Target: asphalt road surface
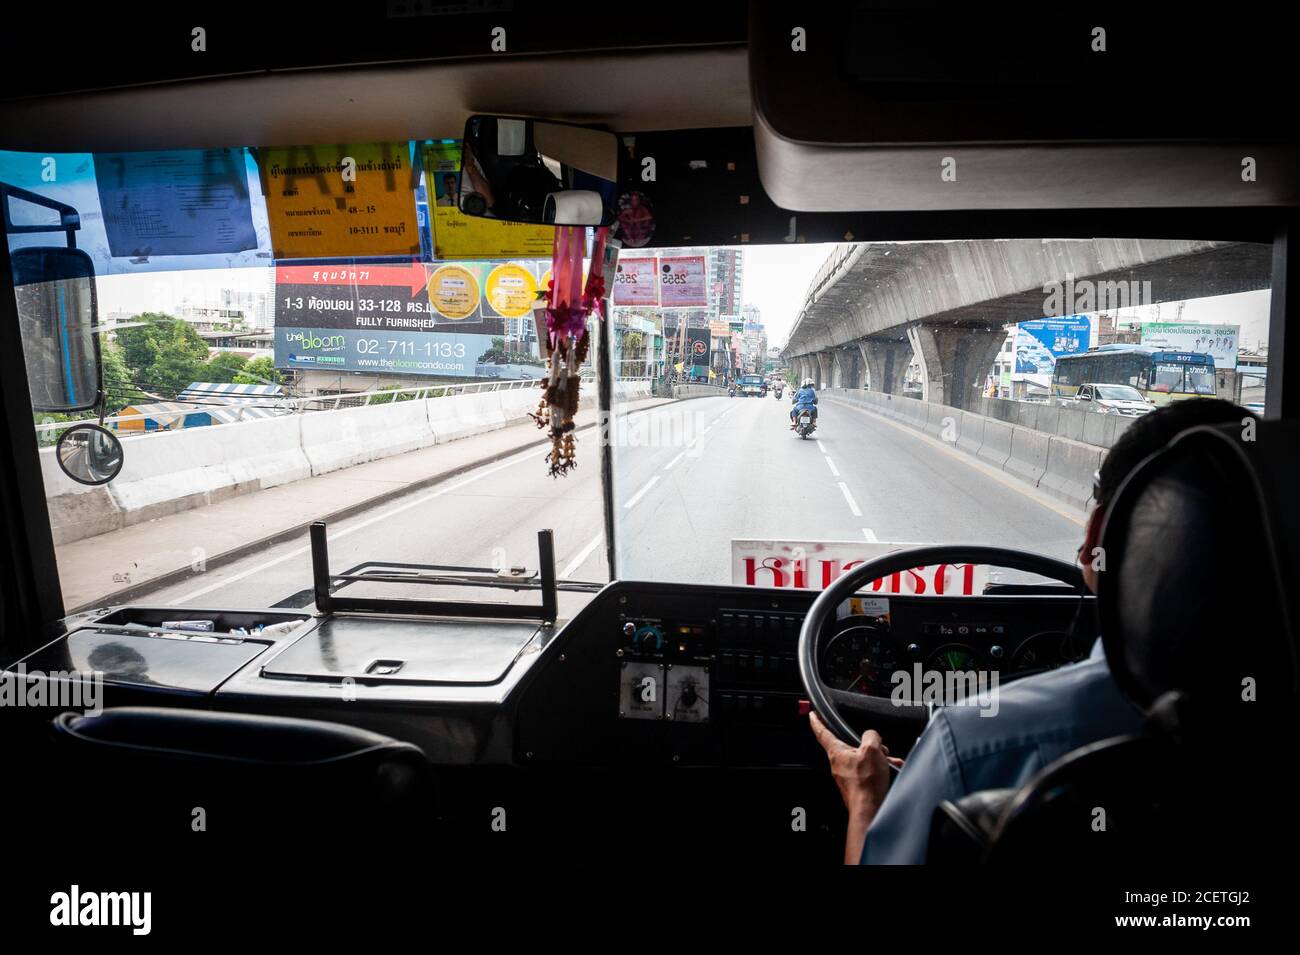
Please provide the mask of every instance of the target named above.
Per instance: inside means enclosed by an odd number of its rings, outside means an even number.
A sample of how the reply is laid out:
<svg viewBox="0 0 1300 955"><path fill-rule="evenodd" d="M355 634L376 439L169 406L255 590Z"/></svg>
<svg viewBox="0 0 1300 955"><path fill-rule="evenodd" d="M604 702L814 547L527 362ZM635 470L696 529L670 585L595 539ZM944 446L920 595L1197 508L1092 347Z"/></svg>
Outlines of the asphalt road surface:
<svg viewBox="0 0 1300 955"><path fill-rule="evenodd" d="M790 401L767 398L699 398L663 405L629 415L615 432L615 504L620 578L730 584L732 538L991 544L1031 550L1071 560L1082 534L1083 515L949 446L856 408L823 401L816 437L803 441L788 429ZM565 478L548 478L541 449L523 452L329 526L331 569L337 574L368 560L463 566L536 566L536 531L547 526L555 531L556 564L561 580L607 581L597 437L590 431L578 441L579 468ZM307 606L310 602L310 559L305 535L152 593L138 602L197 607ZM401 592L416 597L452 596L427 587L404 587ZM352 593L395 593L366 583Z"/></svg>

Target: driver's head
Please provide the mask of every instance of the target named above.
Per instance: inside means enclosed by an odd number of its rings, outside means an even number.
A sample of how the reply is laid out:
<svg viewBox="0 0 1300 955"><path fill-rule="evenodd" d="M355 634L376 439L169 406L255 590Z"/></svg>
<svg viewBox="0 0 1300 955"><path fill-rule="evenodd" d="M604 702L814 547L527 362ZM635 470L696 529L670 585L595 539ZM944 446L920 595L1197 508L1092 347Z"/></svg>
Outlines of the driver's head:
<svg viewBox="0 0 1300 955"><path fill-rule="evenodd" d="M1086 524L1084 538L1077 555L1088 588L1096 593L1097 576L1094 551L1098 544L1105 512L1125 478L1145 459L1163 448L1178 434L1193 427L1243 423L1255 417L1249 411L1231 402L1215 398L1191 398L1173 402L1136 419L1119 437L1104 458L1094 484L1093 498Z"/></svg>

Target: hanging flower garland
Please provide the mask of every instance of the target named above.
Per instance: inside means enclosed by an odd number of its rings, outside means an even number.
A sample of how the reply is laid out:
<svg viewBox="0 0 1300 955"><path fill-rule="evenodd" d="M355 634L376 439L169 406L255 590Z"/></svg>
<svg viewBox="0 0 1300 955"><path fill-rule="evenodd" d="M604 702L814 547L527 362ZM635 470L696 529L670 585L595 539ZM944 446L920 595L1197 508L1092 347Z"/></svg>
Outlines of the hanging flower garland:
<svg viewBox="0 0 1300 955"><path fill-rule="evenodd" d="M582 266L585 248L585 229L581 227L556 227L553 247L552 278L544 292L547 303L544 314L549 363L548 375L541 382L543 394L536 412L531 415L539 428L547 428L552 447L547 457L550 476L560 477L576 467L575 417L578 409L581 367L589 352L590 340L587 319L594 310L603 321L605 288L602 266L608 230L604 228L597 230L592 253L590 271L584 287L582 280Z"/></svg>

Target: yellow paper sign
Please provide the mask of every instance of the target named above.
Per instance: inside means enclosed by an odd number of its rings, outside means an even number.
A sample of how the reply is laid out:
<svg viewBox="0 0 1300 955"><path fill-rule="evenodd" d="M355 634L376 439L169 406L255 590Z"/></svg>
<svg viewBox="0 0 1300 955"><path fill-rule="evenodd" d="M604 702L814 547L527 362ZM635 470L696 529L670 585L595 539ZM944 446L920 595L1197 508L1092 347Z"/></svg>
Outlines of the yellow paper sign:
<svg viewBox="0 0 1300 955"><path fill-rule="evenodd" d="M267 207L273 250L276 258L296 258L419 255L421 246L407 142L271 148L260 149L258 157L262 187Z"/></svg>
<svg viewBox="0 0 1300 955"><path fill-rule="evenodd" d="M449 319L458 320L464 319L474 313L479 303L480 293L477 278L470 270L458 265L446 265L437 269L429 279L428 288L431 303L440 314Z"/></svg>
<svg viewBox="0 0 1300 955"><path fill-rule="evenodd" d="M554 243L554 227L510 222L467 216L459 212L459 179L461 142L425 144L423 154L426 188L429 193L435 258L442 260L449 259L551 257Z"/></svg>
<svg viewBox="0 0 1300 955"><path fill-rule="evenodd" d="M533 274L523 266L513 263L507 263L498 266L489 274L485 283L485 292L488 303L500 315L510 318L518 318L530 313L536 301L537 284Z"/></svg>

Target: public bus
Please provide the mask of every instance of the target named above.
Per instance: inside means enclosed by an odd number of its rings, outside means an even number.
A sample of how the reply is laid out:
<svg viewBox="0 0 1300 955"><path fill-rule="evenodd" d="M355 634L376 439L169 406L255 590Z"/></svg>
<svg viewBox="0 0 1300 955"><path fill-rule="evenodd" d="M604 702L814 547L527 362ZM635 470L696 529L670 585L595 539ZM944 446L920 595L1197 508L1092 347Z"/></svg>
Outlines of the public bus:
<svg viewBox="0 0 1300 955"><path fill-rule="evenodd" d="M1266 17L1224 17L1213 29L1216 83L1153 83L1149 66L1206 45L1202 20L1117 9L1096 24L1073 8L854 3L432 3L391 0L331 17L291 4L9 5L0 100L0 725L7 846L6 937L88 912L73 897L152 890L157 934L186 947L226 929L242 949L357 927L382 946L412 933L508 946L500 930L695 945L700 920L739 930L797 924L806 948L837 920L863 935L948 932L1053 941L1124 914L1169 912L1124 895L1196 895L1178 914L1257 917L1225 893L1287 901L1276 861L1296 857L1292 775L1298 515L1288 485L1300 446L1300 281L1300 149L1284 135L1293 37ZM1217 297L1270 353L1263 416L1246 442L1239 421L1165 433L1150 428L1218 403L1182 401L1129 422L982 397L1007 322L1043 316L1046 285L1065 315L1102 311L1090 292L1135 280L1162 304ZM731 401L711 365L711 326L738 317L763 326L791 380L818 389L819 441L792 439L788 403ZM1120 380L1164 401L1215 391L1204 357L1112 347L1060 362L1061 387ZM139 402L172 402L199 382L198 408L268 411L199 428L115 430ZM616 359L632 331L657 352L664 327L686 330L675 382ZM846 861L935 863L923 879L883 866L839 900L825 871ZM284 401L229 405L221 387L278 384ZM494 908L487 919L463 911L456 886ZM492 354L510 357L511 380L486 377ZM254 339L246 356L218 343Z"/></svg>
<svg viewBox="0 0 1300 955"><path fill-rule="evenodd" d="M1215 397L1217 392L1214 358L1208 354L1161 350L1146 345L1103 345L1083 353L1058 357L1052 380L1052 396L1058 399L1073 398L1083 384L1114 384L1132 386L1147 400L1158 406L1172 401L1190 397Z"/></svg>

